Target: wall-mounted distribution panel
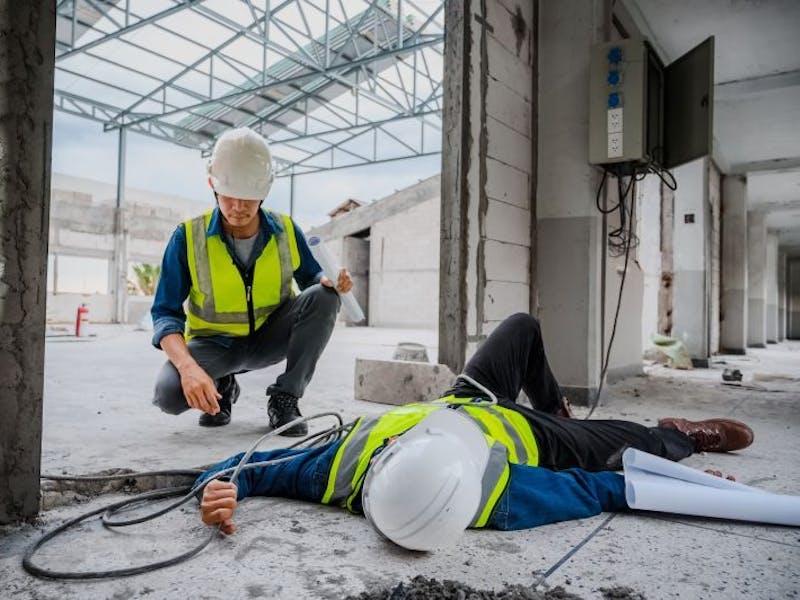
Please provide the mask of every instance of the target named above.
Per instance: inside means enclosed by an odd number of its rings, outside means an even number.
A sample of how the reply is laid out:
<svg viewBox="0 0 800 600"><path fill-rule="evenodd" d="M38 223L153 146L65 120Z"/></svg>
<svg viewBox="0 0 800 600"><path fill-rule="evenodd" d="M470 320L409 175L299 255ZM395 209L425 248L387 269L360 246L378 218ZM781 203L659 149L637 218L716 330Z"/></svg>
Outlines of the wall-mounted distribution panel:
<svg viewBox="0 0 800 600"><path fill-rule="evenodd" d="M648 51L643 39L628 39L595 45L592 50L590 65L589 160L590 164L605 164L634 161L647 162L647 126L645 122L647 111L647 81Z"/></svg>
<svg viewBox="0 0 800 600"><path fill-rule="evenodd" d="M590 164L609 164L629 162L671 168L711 153L713 132L714 41L713 35L666 67L645 40L632 38L593 46L590 64L590 112L589 159Z"/></svg>

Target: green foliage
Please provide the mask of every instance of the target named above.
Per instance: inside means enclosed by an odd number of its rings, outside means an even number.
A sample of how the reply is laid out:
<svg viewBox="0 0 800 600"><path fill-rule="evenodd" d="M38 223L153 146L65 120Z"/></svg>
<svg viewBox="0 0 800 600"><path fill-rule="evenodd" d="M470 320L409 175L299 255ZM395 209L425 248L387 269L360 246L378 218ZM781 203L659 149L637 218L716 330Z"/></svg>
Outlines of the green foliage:
<svg viewBox="0 0 800 600"><path fill-rule="evenodd" d="M136 278L136 282L129 282L137 294L146 295L154 295L159 280L161 269L161 265L143 264L137 264L131 265Z"/></svg>

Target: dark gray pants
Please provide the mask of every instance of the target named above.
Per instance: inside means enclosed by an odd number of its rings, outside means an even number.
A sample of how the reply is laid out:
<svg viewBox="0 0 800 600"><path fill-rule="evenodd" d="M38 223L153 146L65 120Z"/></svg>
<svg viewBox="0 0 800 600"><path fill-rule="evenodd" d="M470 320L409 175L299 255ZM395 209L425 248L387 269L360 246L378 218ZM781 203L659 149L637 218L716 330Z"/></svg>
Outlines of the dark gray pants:
<svg viewBox="0 0 800 600"><path fill-rule="evenodd" d="M299 295L284 302L252 336L225 339L196 337L188 341L187 346L192 356L217 384L219 390L221 380L229 375L265 368L286 359L286 369L267 390L267 394L282 392L300 398L312 377L318 360L332 333L340 303L339 295L330 288L317 284L306 289ZM165 412L177 415L189 409L182 390L179 374L171 362L167 361L159 373L156 382L153 403Z"/></svg>

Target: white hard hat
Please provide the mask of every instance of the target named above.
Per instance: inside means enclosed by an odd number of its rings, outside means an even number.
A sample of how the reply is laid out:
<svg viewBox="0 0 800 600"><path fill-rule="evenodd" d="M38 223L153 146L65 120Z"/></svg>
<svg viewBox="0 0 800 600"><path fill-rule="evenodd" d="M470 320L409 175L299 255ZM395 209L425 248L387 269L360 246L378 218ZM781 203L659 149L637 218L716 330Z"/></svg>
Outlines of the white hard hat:
<svg viewBox="0 0 800 600"><path fill-rule="evenodd" d="M489 457L489 446L481 430L467 417L446 407L435 411L383 450L369 470L363 487L362 502L366 518L385 537L406 549L426 551L454 545L475 517L480 505L482 477Z"/></svg>
<svg viewBox="0 0 800 600"><path fill-rule="evenodd" d="M266 140L251 129L242 127L228 131L218 137L208 164L208 170L214 190L218 193L233 198L253 200L263 200L267 195L272 185L273 177L272 156Z"/></svg>

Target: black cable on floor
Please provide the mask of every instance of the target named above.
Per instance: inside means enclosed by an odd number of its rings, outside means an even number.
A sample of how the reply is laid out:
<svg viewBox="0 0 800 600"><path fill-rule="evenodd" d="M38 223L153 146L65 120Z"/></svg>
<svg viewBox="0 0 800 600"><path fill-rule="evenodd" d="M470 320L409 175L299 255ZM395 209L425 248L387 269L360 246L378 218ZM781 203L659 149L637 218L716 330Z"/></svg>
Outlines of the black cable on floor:
<svg viewBox="0 0 800 600"><path fill-rule="evenodd" d="M38 566L33 563L33 557L37 551L47 543L72 527L84 521L105 511L129 504L130 500L126 499L81 515L66 522L47 533L26 551L23 558L22 566L30 574L41 578L75 580L125 577L144 573L180 563L197 554L201 551L210 543L214 536L214 530L210 531L206 539L192 549L175 557L144 565L104 571L89 571L83 572L57 571ZM192 486L154 490L137 496L138 499L151 501L185 494Z"/></svg>
<svg viewBox="0 0 800 600"><path fill-rule="evenodd" d="M144 565L101 571L58 571L38 566L33 561L34 556L43 546L79 523L102 513L102 524L108 528L129 526L152 520L168 513L197 497L211 481L247 470L268 466L294 459L294 455L271 460L245 464L262 441L298 424L326 416L334 416L340 425L310 435L288 447L293 448L306 444L310 447L329 441L340 439L342 433L349 430L355 422L344 425L339 413L321 413L307 417L301 417L264 435L247 451L238 465L219 472L197 485L165 488L149 491L88 512L69 520L43 535L40 539L27 549L23 557L22 565L26 572L39 578L62 580L81 580L125 577L145 573L180 563L198 554L211 542L219 528L210 528L208 537L192 549L177 556ZM95 476L42 475L43 479L62 481L105 481L164 475L197 477L206 471L198 469L182 469ZM177 496L181 497L164 508L144 516L126 520L112 520L113 515L154 501Z"/></svg>

